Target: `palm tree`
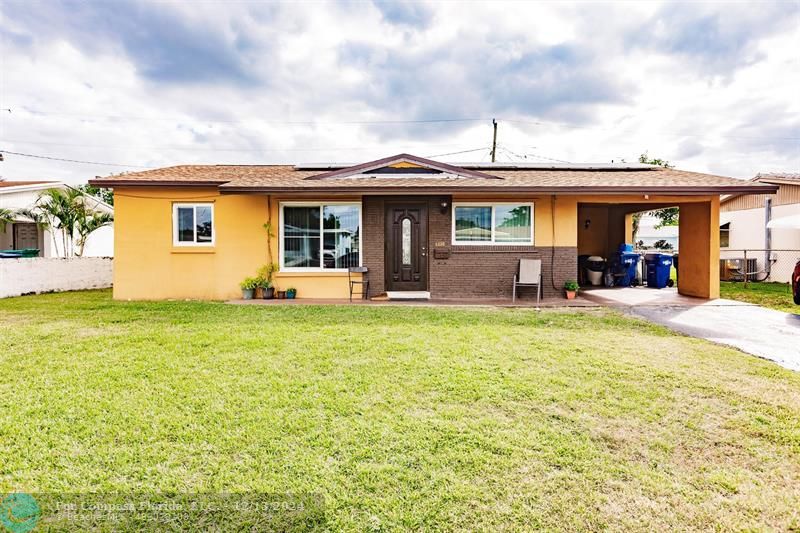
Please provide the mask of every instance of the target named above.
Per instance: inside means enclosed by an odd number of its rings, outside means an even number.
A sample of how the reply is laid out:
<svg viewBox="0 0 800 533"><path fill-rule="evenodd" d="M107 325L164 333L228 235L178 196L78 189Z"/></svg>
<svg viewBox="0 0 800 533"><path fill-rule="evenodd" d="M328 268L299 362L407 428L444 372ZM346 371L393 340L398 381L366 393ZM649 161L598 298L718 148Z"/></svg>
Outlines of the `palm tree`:
<svg viewBox="0 0 800 533"><path fill-rule="evenodd" d="M97 229L113 223L113 215L96 210L87 203L87 196L80 190L68 187L64 189L49 189L40 194L33 207L16 211L17 215L30 219L42 230L49 229L52 237L55 253L59 256L59 248L55 230L61 230L61 246L65 257L82 256L88 236ZM77 239L78 249L77 254L72 243Z"/></svg>
<svg viewBox="0 0 800 533"><path fill-rule="evenodd" d="M79 257L83 255L85 245L89 235L94 231L102 227L110 225L114 221L113 214L96 211L84 212L82 217L77 218L75 229L78 235L77 241L78 245L78 252L75 254Z"/></svg>
<svg viewBox="0 0 800 533"><path fill-rule="evenodd" d="M40 195L34 208L43 215L51 228L61 230L62 246L65 258L74 254L73 245L73 238L78 220L84 217L86 213L84 201L82 192L73 188L61 189L52 188L45 191Z"/></svg>
<svg viewBox="0 0 800 533"><path fill-rule="evenodd" d="M4 208L0 208L0 232L5 232L7 225L11 223L15 220L14 214L11 210Z"/></svg>

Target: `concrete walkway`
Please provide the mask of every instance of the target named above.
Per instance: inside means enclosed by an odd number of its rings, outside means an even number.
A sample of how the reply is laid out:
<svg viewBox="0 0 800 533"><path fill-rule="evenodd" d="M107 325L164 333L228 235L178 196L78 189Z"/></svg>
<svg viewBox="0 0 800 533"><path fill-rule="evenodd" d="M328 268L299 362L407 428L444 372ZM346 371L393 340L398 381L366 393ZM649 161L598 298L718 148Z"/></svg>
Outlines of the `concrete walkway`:
<svg viewBox="0 0 800 533"><path fill-rule="evenodd" d="M747 303L724 299L706 300L678 295L674 289L657 290L642 288L604 289L585 291L584 297L606 306L623 308L626 312L688 335L735 347L747 353L773 361L789 369L800 371L800 314L789 314Z"/></svg>

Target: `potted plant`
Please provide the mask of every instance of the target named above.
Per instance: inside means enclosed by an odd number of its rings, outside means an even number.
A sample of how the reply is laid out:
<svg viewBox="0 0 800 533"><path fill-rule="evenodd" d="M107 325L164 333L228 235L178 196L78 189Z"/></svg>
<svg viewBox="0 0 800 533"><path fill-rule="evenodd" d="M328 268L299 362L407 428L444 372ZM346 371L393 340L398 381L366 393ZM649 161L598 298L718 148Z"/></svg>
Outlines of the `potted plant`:
<svg viewBox="0 0 800 533"><path fill-rule="evenodd" d="M297 291L297 289L293 287L291 287L286 290L286 295L287 299L295 299Z"/></svg>
<svg viewBox="0 0 800 533"><path fill-rule="evenodd" d="M268 263L259 268L257 274L257 278L259 281L259 286L261 289L261 295L263 299L272 299L275 295L275 289L273 283L273 275L278 269L278 265L274 263Z"/></svg>
<svg viewBox="0 0 800 533"><path fill-rule="evenodd" d="M276 289L275 293L275 297L278 299L285 299L286 297L286 291L284 291Z"/></svg>
<svg viewBox="0 0 800 533"><path fill-rule="evenodd" d="M261 299L272 299L274 296L274 288L271 281L259 276L257 278L258 282L258 286L261 292Z"/></svg>
<svg viewBox="0 0 800 533"><path fill-rule="evenodd" d="M564 283L564 288L567 300L575 299L579 286L577 282L573 280L569 280Z"/></svg>
<svg viewBox="0 0 800 533"><path fill-rule="evenodd" d="M242 298L246 300L253 299L255 291L257 287L258 283L256 279L257 278L247 277L240 283L240 287L242 291Z"/></svg>

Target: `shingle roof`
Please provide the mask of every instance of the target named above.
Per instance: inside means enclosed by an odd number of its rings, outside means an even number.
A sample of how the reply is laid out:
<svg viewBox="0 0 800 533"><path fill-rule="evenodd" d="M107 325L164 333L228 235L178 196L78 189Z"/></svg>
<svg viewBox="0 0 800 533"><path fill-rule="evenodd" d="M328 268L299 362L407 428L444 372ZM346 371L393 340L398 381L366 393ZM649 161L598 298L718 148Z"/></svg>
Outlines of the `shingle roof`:
<svg viewBox="0 0 800 533"><path fill-rule="evenodd" d="M800 173L760 173L753 179L756 181L769 182L770 180L791 181L796 181L800 182Z"/></svg>
<svg viewBox="0 0 800 533"><path fill-rule="evenodd" d="M53 183L57 183L59 182L47 181L14 181L0 180L0 188L15 187L31 185L35 185Z"/></svg>
<svg viewBox="0 0 800 533"><path fill-rule="evenodd" d="M107 187L130 185L178 186L182 185L205 186L218 186L222 192L394 192L525 192L602 192L615 193L638 192L699 194L706 193L772 192L776 187L727 177L656 167L584 168L524 166L512 169L507 165L494 169L481 166L480 172L501 179L493 179L444 173L423 175L338 175L320 179L305 179L329 173L325 170L301 168L290 165L181 165L169 167L90 180L91 184Z"/></svg>

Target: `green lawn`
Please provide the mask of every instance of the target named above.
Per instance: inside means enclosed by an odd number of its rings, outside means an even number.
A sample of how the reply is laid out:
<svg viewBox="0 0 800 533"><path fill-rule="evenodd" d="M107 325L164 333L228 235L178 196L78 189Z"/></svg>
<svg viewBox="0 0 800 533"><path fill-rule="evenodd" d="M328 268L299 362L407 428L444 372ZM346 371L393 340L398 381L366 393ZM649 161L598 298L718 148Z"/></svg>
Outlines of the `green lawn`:
<svg viewBox="0 0 800 533"><path fill-rule="evenodd" d="M800 306L794 304L793 297L791 291L791 285L787 283L778 283L754 282L748 283L746 289L743 282L720 282L720 296L724 298L748 302L790 313L800 314Z"/></svg>
<svg viewBox="0 0 800 533"><path fill-rule="evenodd" d="M301 518L321 530L433 530L627 529L648 530L800 528L800 375L759 359L604 310L554 311L358 306L234 306L216 303L114 303L107 291L21 297L0 301L0 492L235 493L317 494L324 502L320 512ZM228 524L239 524L240 515L230 510Z"/></svg>

